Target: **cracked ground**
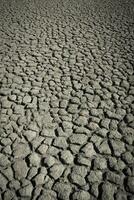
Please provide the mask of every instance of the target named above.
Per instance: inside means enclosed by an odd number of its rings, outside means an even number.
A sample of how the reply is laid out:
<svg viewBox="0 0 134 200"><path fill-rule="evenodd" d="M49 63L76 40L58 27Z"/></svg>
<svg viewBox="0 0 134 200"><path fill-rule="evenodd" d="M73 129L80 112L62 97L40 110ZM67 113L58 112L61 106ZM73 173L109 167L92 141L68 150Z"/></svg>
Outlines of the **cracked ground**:
<svg viewBox="0 0 134 200"><path fill-rule="evenodd" d="M125 0L93 0L11 0L0 0L0 7L0 200L115 200L134 200L134 77L133 73L134 55L134 2Z"/></svg>

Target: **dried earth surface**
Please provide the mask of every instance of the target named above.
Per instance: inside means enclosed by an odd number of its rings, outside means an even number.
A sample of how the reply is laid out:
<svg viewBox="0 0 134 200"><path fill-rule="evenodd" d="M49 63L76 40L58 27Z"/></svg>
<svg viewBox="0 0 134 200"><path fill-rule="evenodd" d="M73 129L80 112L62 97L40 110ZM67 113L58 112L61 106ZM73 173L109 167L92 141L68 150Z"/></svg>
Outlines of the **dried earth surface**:
<svg viewBox="0 0 134 200"><path fill-rule="evenodd" d="M134 55L134 1L128 0L27 0L0 0L0 7L0 200L106 200L134 200L134 77L133 73Z"/></svg>

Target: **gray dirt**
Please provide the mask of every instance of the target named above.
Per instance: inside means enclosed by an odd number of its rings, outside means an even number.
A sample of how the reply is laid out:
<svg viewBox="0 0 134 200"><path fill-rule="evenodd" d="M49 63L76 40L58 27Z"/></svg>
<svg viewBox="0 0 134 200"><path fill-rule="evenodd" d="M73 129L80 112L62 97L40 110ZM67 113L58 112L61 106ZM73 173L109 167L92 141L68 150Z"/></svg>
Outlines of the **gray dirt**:
<svg viewBox="0 0 134 200"><path fill-rule="evenodd" d="M128 0L27 0L0 0L0 7L0 200L106 200L134 200L134 73L134 1Z"/></svg>

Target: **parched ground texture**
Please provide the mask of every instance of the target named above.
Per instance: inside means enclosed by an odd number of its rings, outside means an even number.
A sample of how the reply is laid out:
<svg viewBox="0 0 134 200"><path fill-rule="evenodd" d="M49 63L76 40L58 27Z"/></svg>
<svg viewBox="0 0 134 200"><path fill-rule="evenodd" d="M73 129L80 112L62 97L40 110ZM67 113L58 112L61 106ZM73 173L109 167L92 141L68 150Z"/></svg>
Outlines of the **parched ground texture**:
<svg viewBox="0 0 134 200"><path fill-rule="evenodd" d="M134 1L120 0L18 0L0 0L0 7L0 128L0 200L105 200L134 200L134 77L133 73L134 55Z"/></svg>

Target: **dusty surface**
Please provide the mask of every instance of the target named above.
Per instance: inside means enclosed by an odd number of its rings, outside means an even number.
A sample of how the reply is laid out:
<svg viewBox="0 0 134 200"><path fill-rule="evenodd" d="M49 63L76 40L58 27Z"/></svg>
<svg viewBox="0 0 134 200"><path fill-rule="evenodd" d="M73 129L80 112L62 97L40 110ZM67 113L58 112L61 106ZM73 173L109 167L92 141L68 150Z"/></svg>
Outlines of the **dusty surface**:
<svg viewBox="0 0 134 200"><path fill-rule="evenodd" d="M117 0L109 1L89 0L55 0L36 0L32 1L24 0L13 1L1 0L0 5L0 115L0 199L9 200L69 200L128 200L134 200L134 87L133 65L134 61L134 5L133 1Z"/></svg>

